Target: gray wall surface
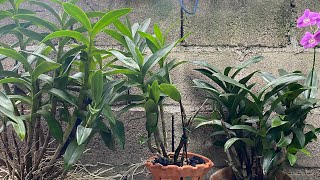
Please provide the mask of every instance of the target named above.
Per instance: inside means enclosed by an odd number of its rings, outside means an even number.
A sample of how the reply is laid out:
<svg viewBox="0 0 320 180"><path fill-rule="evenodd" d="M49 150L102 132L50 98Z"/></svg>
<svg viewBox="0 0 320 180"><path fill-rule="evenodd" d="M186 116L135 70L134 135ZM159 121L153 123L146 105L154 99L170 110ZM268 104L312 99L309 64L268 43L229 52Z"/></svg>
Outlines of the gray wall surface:
<svg viewBox="0 0 320 180"><path fill-rule="evenodd" d="M298 43L305 30L297 29L295 23L297 17L301 15L306 8L316 11L320 11L320 2L307 0L199 0L199 6L195 15L184 15L183 24L184 33L192 32L182 46L176 48L169 58L181 60L204 60L221 69L228 65L234 65L256 55L264 55L264 60L245 71L250 72L256 69L277 73L277 69L283 68L289 71L300 70L305 73L312 68L312 51L302 49ZM132 110L122 117L126 127L127 144L125 150L110 151L98 140L93 141L87 154L82 158L82 162L93 164L97 162L106 163L115 168L109 174L115 174L123 172L130 164L138 163L147 158L150 154L145 146L138 145L138 134L144 134L144 113L138 110ZM141 22L147 18L151 18L153 23L157 23L163 28L167 28L172 24L176 24L171 32L170 39L176 39L181 35L180 22L180 9L179 0L81 0L78 4L87 11L98 10L107 10L125 7L134 8L129 15L132 22ZM183 99L188 113L194 112L203 101L202 93L192 87L192 80L200 75L193 70L195 66L188 64L180 66L174 73L173 80L183 92ZM319 142L314 142L308 147L312 153L311 157L301 155L294 167L288 167L284 170L291 174L294 179L320 179L320 157ZM226 165L222 150L212 146L212 141L208 135L213 129L205 128L194 132L190 140L191 150L210 157L218 168ZM314 111L308 119L310 123L320 126L320 111ZM168 121L171 114L177 114L177 104L167 102L168 106L167 111ZM113 46L117 44L106 36L101 36L101 46ZM37 7L26 4L26 8L34 9L46 19L50 19L45 11ZM195 0L185 0L186 7L191 8ZM150 176L139 175L134 179L148 179ZM7 5L0 5L0 9L8 9ZM1 40L10 42L10 37L6 37ZM320 72L319 62L316 68ZM175 133L177 140L180 133ZM0 23L9 23L6 21L0 21ZM263 83L260 79L256 81ZM320 60L318 56L316 61Z"/></svg>

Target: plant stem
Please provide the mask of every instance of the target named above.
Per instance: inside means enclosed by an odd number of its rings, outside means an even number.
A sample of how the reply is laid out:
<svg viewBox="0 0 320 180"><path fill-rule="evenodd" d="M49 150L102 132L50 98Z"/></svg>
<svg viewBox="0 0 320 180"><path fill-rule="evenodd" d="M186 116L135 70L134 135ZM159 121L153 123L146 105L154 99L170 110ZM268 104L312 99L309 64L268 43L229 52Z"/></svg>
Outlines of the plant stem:
<svg viewBox="0 0 320 180"><path fill-rule="evenodd" d="M314 54L313 58L313 62L312 66L311 75L310 84L309 84L311 89L308 90L309 94L308 92L308 99L311 97L313 82L314 84L313 80L314 76L313 78L315 69L316 54L316 48L314 48L314 51L313 56Z"/></svg>
<svg viewBox="0 0 320 180"><path fill-rule="evenodd" d="M163 105L164 104L160 103L160 117L162 125L162 131L164 146L166 150L168 147L167 139L166 124L164 117L164 112Z"/></svg>

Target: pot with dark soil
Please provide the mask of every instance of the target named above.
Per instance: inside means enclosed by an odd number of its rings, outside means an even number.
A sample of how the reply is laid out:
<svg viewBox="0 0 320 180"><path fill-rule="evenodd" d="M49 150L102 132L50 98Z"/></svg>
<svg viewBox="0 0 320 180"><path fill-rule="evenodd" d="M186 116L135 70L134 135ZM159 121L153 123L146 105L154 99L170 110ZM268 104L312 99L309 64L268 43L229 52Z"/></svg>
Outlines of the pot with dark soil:
<svg viewBox="0 0 320 180"><path fill-rule="evenodd" d="M125 84L129 93L131 89L135 89L135 94L126 94L117 99L129 102L124 111L133 107L143 107L145 114L145 126L147 133L147 137L140 137L140 143L145 143L150 151L154 156L146 164L150 171L154 172L153 167L160 167L162 173L167 174L166 170L175 169L179 169L178 177L172 179L179 179L187 176L180 173L184 168L191 169L196 169L205 165L207 169L203 171L205 173L214 165L210 160L199 155L189 154L187 150L188 135L191 129L194 115L188 119L182 104L181 96L179 91L171 81L171 71L183 62L178 62L169 59L169 54L173 48L186 38L187 35L179 39L172 43L166 44L166 33L161 31L157 25L154 26L154 35L148 35L145 33L139 33L139 37L135 37L135 43L128 39L126 39L128 49L128 53L117 57L122 60L126 54L126 60L118 71L125 71L131 73L125 74L129 81ZM164 104L170 103L171 107L176 105L180 110L181 116L182 136L179 144L177 148L172 147L171 151L175 153L168 153L169 149L167 141L167 121L164 115ZM151 50L152 54L145 52L139 50L144 50L146 46ZM146 37L147 41L142 40L140 44L139 38ZM127 59L133 59L132 63L127 64ZM172 118L172 124L176 124L174 118ZM176 131L173 127L172 132L173 135ZM141 26L145 28L148 22ZM153 175L157 180L158 175ZM122 52L113 53L118 55ZM168 101L164 100L171 99ZM199 112L198 110L195 114Z"/></svg>
<svg viewBox="0 0 320 180"><path fill-rule="evenodd" d="M189 158L186 158L184 162L181 162L181 160L174 162L174 154L170 152L168 160L167 158L166 158L154 156L147 160L146 164L145 164L148 169L152 174L154 180L166 179L179 180L182 178L184 179L189 178L197 180L201 180L206 173L214 166L213 162L209 159L205 157L198 154L188 152L186 156ZM182 157L181 153L180 155L180 159Z"/></svg>

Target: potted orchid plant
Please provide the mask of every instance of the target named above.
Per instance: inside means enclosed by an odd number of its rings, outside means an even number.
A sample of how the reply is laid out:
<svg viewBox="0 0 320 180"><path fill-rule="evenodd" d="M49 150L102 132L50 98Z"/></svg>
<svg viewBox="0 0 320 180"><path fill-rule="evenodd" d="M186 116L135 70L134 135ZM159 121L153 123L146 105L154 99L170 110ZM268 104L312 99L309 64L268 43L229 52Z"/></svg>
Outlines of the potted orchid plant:
<svg viewBox="0 0 320 180"><path fill-rule="evenodd" d="M315 47L320 43L320 33L316 27L314 32L306 32L299 43L306 49L314 48L314 58L310 72L306 76L299 71L290 72L280 69L278 77L269 73L260 71L255 71L243 77L239 77L239 72L250 64L255 63L262 59L258 57L254 58L234 67L227 67L222 71L208 64L202 63L204 68L196 69L215 83L212 83L199 79L194 80L197 87L205 90L213 101L214 107L210 118L198 117L198 127L206 125L212 125L216 127L216 131L212 133L213 136L222 135L222 140L227 157L229 167L220 170L211 176L212 180L227 178L246 179L292 179L282 172L284 165L288 162L292 167L296 162L298 157L297 154L302 153L310 156L311 154L307 149L307 145L317 138L317 135L320 130L306 120L311 111L319 106L316 97L318 80L315 68L316 52ZM297 28L316 26L320 26L320 14L307 9L302 16L297 19ZM266 81L266 85L258 92L251 90L256 87L255 83L250 83L250 79L256 74L259 74Z"/></svg>
<svg viewBox="0 0 320 180"><path fill-rule="evenodd" d="M176 62L176 60L170 60L168 57L173 48L186 38L188 35L181 38L170 43L166 42L169 30L163 33L156 23L153 28L153 33L147 33L147 29L150 24L150 19L148 19L141 24L136 23L128 27L120 22L116 22L116 30L107 29L105 32L117 39L125 48L125 50L112 50L111 52L117 61L117 65L112 65L115 69L107 73L110 74L122 74L126 76L127 80L123 85L123 89L127 90L129 94L123 94L116 98L116 102L122 102L124 101L128 103L118 114L119 115L131 108L136 107L144 108L146 122L145 122L146 136L140 136L140 143L145 144L153 155L146 161L145 165L152 174L154 179L176 179L201 178L212 168L213 164L211 160L203 156L194 153L188 152L187 146L189 133L194 116L188 118L183 106L181 94L171 80L171 71L183 62ZM171 148L168 144L167 129L167 121L164 115L164 101L169 98L179 105L182 134L178 145L174 148L174 140ZM172 117L172 122L177 118ZM134 93L130 93L133 89ZM150 50L150 55L147 51Z"/></svg>

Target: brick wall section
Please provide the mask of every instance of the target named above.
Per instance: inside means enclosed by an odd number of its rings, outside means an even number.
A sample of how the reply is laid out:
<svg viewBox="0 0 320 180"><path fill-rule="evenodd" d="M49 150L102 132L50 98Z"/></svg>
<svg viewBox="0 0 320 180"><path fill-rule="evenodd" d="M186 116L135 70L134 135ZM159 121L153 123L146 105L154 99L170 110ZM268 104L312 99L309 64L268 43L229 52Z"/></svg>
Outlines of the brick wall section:
<svg viewBox="0 0 320 180"><path fill-rule="evenodd" d="M249 57L256 55L262 55L266 58L260 63L248 69L247 73L257 68L275 73L279 67L289 70L301 70L306 73L311 67L312 59L312 52L305 52L297 43L304 32L295 28L295 19L307 8L320 11L320 2L307 0L200 0L198 11L195 15L185 15L183 28L185 32L192 32L191 36L185 41L185 46L176 48L170 57L182 60L205 60L222 69L227 65L234 65ZM145 19L150 17L153 23L157 23L163 28L167 28L171 24L176 22L170 40L180 36L180 9L178 0L80 0L79 5L86 10L104 10L128 7L134 8L129 16L132 22L141 22ZM122 164L128 165L139 162L148 153L147 148L138 144L138 134L144 134L144 121L142 112L132 110L122 117L128 130L126 149L113 152L104 147L98 140L91 143L92 150L82 158L84 163L94 163L98 161L111 164L116 167L112 174L125 169ZM203 101L200 92L191 87L192 83L191 79L200 75L191 70L195 68L192 64L186 64L174 71L173 80L182 91L184 99L188 112L194 111ZM285 169L296 179L319 179L320 159L319 141L308 146L312 153L312 157L301 156L295 167ZM221 158L222 151L211 146L211 140L208 136L210 129L203 129L195 132L191 139L191 150L205 155L213 159L217 167L225 165L224 158ZM319 118L320 113L316 110L308 120L309 122L320 126ZM34 6L25 5L26 8L34 9L45 18L53 21L46 12ZM117 44L104 36L101 36L102 46L111 46ZM166 109L168 115L177 113L175 104L167 102L170 107ZM9 6L5 4L0 6L1 11ZM10 36L0 40L10 41ZM137 179L147 179L140 175ZM2 25L9 21L0 21ZM180 134L176 134L178 140Z"/></svg>

